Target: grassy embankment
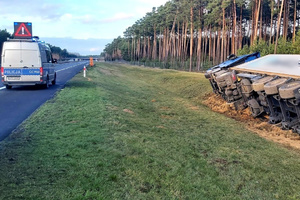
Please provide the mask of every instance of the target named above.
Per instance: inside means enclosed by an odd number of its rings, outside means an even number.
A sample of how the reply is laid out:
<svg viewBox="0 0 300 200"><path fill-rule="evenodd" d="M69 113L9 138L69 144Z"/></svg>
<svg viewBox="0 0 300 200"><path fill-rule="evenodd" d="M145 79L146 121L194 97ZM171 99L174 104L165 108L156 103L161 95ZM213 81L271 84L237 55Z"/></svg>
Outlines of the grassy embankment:
<svg viewBox="0 0 300 200"><path fill-rule="evenodd" d="M201 74L113 65L102 63L88 71L88 79L78 75L53 99L49 101L35 113L11 137L0 143L0 199L300 199L300 157L299 152L287 149L261 138L245 129L242 124L212 111L201 103L206 92L210 92L210 86Z"/></svg>

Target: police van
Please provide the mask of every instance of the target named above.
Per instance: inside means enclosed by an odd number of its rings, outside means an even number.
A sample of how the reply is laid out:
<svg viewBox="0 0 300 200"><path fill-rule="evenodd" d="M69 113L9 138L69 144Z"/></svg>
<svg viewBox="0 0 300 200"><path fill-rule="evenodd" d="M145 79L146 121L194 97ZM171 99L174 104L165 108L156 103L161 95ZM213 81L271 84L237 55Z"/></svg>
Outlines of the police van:
<svg viewBox="0 0 300 200"><path fill-rule="evenodd" d="M54 61L52 57L51 51L48 45L43 42L39 41L37 37L35 38L25 39L21 38L17 39L11 39L3 43L1 58L1 75L3 84L5 85L7 89L11 89L13 85L14 86L19 86L40 85L44 87L44 88L48 88L50 84L55 85L56 83L56 73L54 69Z"/></svg>
<svg viewBox="0 0 300 200"><path fill-rule="evenodd" d="M55 85L56 81L56 74L54 70L54 64L51 53L50 48L44 43L35 40L25 39L14 39L4 42L2 50L1 59L1 71L2 81L6 88L11 90L12 86L27 85L41 85L48 89L50 82Z"/></svg>

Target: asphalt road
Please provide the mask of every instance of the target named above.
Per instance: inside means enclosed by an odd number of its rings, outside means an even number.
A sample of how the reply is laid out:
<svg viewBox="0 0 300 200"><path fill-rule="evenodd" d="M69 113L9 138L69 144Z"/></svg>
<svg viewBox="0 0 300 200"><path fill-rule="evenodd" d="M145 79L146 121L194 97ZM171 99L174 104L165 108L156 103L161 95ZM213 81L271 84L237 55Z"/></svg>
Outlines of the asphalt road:
<svg viewBox="0 0 300 200"><path fill-rule="evenodd" d="M14 129L26 119L38 108L45 102L53 97L57 91L64 87L65 83L83 69L83 66L89 64L85 61L83 62L75 62L60 64L56 64L57 80L56 85L52 86L52 85L47 89L42 89L38 87L28 86L14 86L11 90L7 90L3 85L1 81L0 86L0 141L7 137Z"/></svg>

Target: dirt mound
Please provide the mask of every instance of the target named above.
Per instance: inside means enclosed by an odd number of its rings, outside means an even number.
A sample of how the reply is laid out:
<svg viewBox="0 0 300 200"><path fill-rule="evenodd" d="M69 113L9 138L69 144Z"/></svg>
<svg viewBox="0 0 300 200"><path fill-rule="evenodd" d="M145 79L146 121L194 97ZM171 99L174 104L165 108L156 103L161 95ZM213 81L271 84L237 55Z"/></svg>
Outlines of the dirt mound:
<svg viewBox="0 0 300 200"><path fill-rule="evenodd" d="M206 96L204 103L206 105L216 112L224 114L229 117L233 118L238 121L245 123L247 128L252 131L265 138L287 146L290 146L295 148L300 149L300 136L294 133L290 130L283 130L277 125L272 125L268 123L268 116L263 116L259 118L253 118L249 109L240 110L238 111L233 109L232 106L225 101L219 96L211 93Z"/></svg>

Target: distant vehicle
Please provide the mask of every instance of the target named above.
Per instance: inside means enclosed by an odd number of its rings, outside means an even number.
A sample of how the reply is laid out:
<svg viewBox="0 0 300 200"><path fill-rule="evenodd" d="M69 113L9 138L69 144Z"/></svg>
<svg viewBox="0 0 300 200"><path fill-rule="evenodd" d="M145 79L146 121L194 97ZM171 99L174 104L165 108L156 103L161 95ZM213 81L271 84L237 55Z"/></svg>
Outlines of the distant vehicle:
<svg viewBox="0 0 300 200"><path fill-rule="evenodd" d="M35 38L31 39L11 39L3 43L1 58L1 75L3 84L5 85L7 89L11 89L13 85L14 86L42 85L44 88L48 88L50 83L55 86L56 82L56 73L54 69L54 65L55 61L52 57L51 51L48 45L43 42L39 41Z"/></svg>

